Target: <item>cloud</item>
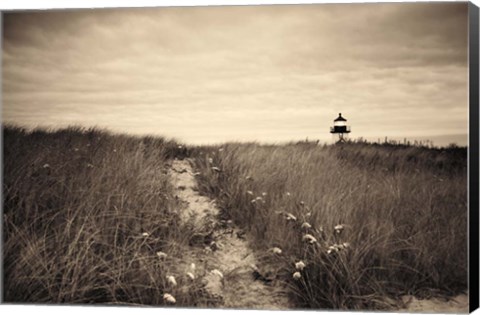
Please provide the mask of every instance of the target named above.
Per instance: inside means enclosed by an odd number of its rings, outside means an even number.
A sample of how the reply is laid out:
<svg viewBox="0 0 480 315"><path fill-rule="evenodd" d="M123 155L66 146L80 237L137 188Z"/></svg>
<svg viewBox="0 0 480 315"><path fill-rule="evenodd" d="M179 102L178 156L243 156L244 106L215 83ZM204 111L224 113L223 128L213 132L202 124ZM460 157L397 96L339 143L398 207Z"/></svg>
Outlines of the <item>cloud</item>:
<svg viewBox="0 0 480 315"><path fill-rule="evenodd" d="M329 138L328 127L339 111L344 112L357 136L422 135L458 134L467 132L467 3L462 3L388 4L344 4L136 9L106 9L4 14L3 63L3 120L32 126L44 124L57 125L73 124L100 125L120 131L163 134L192 142L222 141L230 139L272 141L311 138Z"/></svg>

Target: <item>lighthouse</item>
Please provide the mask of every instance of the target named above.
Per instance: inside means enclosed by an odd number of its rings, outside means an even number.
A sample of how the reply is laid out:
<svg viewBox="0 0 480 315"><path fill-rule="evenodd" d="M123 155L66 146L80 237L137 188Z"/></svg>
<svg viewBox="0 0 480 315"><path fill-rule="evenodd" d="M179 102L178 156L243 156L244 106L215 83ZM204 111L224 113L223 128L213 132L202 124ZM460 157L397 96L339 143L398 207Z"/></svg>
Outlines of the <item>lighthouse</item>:
<svg viewBox="0 0 480 315"><path fill-rule="evenodd" d="M330 128L330 134L331 132L333 136L338 135L338 139L337 143L344 142L345 142L345 135L351 132L350 127L351 126L347 126L347 121L344 117L343 118L341 113L339 113L339 115L334 121L334 126Z"/></svg>

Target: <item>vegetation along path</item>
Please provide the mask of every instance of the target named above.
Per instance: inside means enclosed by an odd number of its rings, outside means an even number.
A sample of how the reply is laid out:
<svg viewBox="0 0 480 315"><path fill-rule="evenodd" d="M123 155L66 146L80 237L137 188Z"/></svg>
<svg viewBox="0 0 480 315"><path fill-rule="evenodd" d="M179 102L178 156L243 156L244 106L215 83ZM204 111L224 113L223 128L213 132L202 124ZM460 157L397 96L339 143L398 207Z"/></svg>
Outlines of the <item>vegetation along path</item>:
<svg viewBox="0 0 480 315"><path fill-rule="evenodd" d="M287 309L292 307L286 295L286 291L282 284L274 280L268 281L262 278L257 269L255 256L248 245L248 241L242 231L235 227L231 221L220 220L218 216L219 210L215 204L215 200L198 194L195 176L191 166L192 161L188 159L173 161L169 172L175 186L177 197L183 205L181 217L184 224L193 225L195 232L190 241L192 261L196 261L197 271L205 274L204 281L205 287L209 294L216 297L219 307L234 308L277 309Z"/></svg>

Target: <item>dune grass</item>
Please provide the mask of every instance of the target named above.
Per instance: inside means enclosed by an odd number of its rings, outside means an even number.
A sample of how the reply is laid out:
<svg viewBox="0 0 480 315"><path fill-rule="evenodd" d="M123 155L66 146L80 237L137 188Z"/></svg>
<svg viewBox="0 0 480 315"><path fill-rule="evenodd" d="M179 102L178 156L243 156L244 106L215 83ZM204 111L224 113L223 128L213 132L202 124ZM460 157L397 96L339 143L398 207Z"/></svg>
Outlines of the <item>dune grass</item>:
<svg viewBox="0 0 480 315"><path fill-rule="evenodd" d="M112 134L101 130L76 127L53 131L39 129L31 131L8 125L3 130L3 266L4 275L3 301L9 303L96 303L165 305L173 302L164 294L171 294L176 300L175 306L208 306L210 299L200 282L190 281L181 267L188 263L183 261L191 231L179 223L177 211L178 205L167 172L168 159L185 156L186 150L175 142L153 137L132 137ZM174 275L177 285L167 278Z"/></svg>
<svg viewBox="0 0 480 315"><path fill-rule="evenodd" d="M226 145L197 148L195 153L201 191L217 200L222 210L222 215L248 230L252 243L267 263L274 267L278 278L287 282L297 306L305 308L368 309L386 309L399 306L400 296L406 294L421 296L459 293L467 288L467 152L465 148L436 149L398 145L375 145L364 143L348 143L343 145L319 146L306 143L277 146L231 143ZM304 269L294 264L301 261L306 265Z"/></svg>
<svg viewBox="0 0 480 315"><path fill-rule="evenodd" d="M465 148L436 149L411 146L358 143L330 146L321 146L304 143L278 146L249 143L232 143L221 146L186 148L176 142L157 137L136 137L112 134L103 130L74 127L52 131L39 129L31 131L12 126L3 126L3 301L9 303L90 303L144 305L172 305L168 294L175 298L175 306L216 306L217 300L206 291L201 281L191 281L184 271L189 262L189 243L198 227L180 223L178 211L182 206L176 198L167 170L173 158L194 157L201 192L214 198L221 209L223 219L233 219L238 226L245 228L252 247L256 248L261 270L266 265L276 279L286 282L296 306L301 308L382 309L397 306L403 293L421 296L458 293L467 288L467 168ZM175 286L168 276L175 276Z"/></svg>

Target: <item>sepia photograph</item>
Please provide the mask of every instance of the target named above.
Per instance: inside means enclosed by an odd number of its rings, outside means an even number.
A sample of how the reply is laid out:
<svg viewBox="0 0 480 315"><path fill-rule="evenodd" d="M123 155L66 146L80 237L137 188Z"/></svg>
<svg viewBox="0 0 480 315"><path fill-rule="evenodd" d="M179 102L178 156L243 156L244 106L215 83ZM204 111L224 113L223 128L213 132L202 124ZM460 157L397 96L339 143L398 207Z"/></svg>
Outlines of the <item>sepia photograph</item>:
<svg viewBox="0 0 480 315"><path fill-rule="evenodd" d="M469 116L469 48L473 44L469 39L469 16L478 16L478 6L468 2L341 3L93 8L3 11L1 16L2 232L2 303L16 305L78 305L205 309L348 311L372 311L414 313L469 313L475 304L469 304L472 292L469 265L469 143L472 127L478 128L478 117Z"/></svg>

